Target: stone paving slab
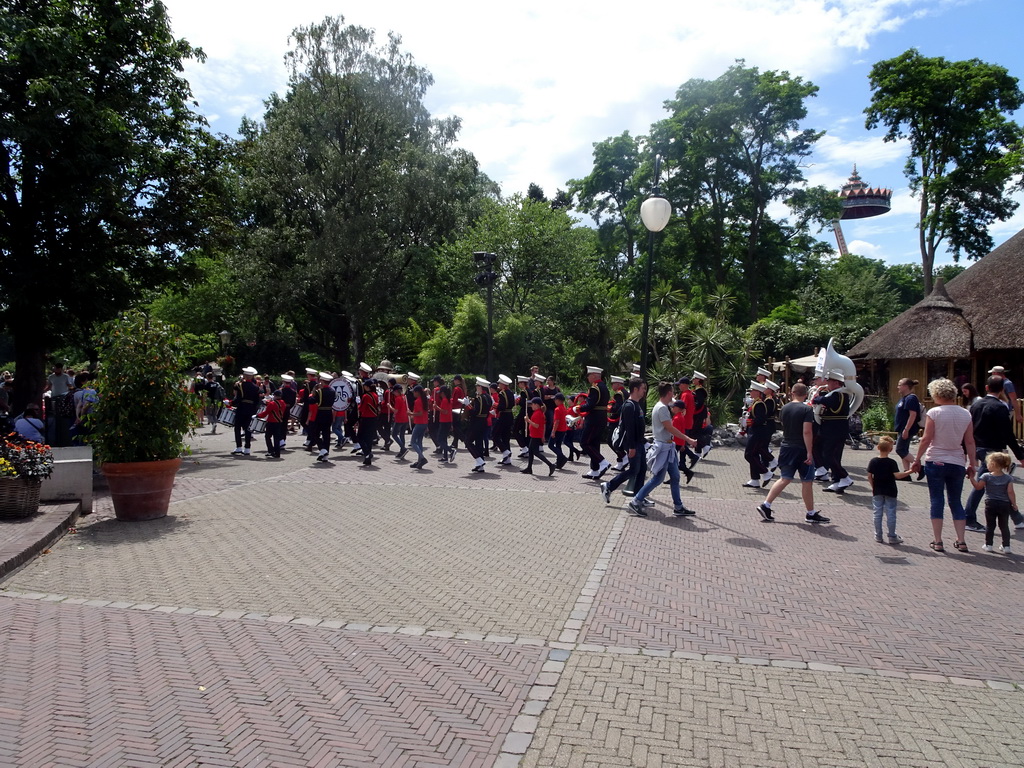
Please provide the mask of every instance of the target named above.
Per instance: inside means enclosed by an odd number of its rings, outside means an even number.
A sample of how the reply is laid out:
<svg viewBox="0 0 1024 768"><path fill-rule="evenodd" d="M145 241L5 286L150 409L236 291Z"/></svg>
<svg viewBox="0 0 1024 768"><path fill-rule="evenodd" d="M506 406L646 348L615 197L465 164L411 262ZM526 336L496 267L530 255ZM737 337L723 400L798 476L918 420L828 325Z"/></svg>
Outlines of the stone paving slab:
<svg viewBox="0 0 1024 768"><path fill-rule="evenodd" d="M187 499L173 505L173 516L141 525L127 525L111 520L91 524L54 547L52 555L31 565L3 586L18 591L56 593L70 596L274 615L309 616L379 625L556 639L618 513L580 497L522 493L425 487L266 483L237 486L215 498Z"/></svg>
<svg viewBox="0 0 1024 768"><path fill-rule="evenodd" d="M799 521L801 515L780 513L777 523L762 523L752 506L732 501L707 502L699 517L678 519L660 509L649 518L629 520L582 635L584 642L735 655L1024 682L1024 564L1018 558L989 554L937 554L926 548L927 538L917 533L930 524L919 509L900 512L906 543L897 547L874 542L869 509L832 510L834 525L813 526Z"/></svg>
<svg viewBox="0 0 1024 768"><path fill-rule="evenodd" d="M392 635L380 636L290 626L0 599L0 765L34 767L50 765L195 765L398 766L431 765L490 766L543 663L546 651L539 648Z"/></svg>
<svg viewBox="0 0 1024 768"><path fill-rule="evenodd" d="M53 503L41 504L38 513L27 517L0 520L0 579L4 578L56 541L71 527L80 509L78 501L71 503Z"/></svg>
<svg viewBox="0 0 1024 768"><path fill-rule="evenodd" d="M693 767L754 766L761 768L857 768L871 766L935 768L941 766L1007 768L1024 764L1024 741L1020 737L1020 723L1024 715L1024 697L1012 692L840 673L830 673L656 658L574 652L570 658L521 765L527 768L604 768L608 766Z"/></svg>

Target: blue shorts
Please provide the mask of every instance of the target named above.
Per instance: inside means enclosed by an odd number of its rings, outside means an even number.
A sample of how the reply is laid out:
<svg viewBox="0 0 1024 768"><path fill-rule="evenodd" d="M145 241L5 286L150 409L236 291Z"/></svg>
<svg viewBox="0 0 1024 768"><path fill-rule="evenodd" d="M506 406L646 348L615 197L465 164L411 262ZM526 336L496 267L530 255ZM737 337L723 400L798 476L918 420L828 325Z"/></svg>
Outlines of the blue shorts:
<svg viewBox="0 0 1024 768"><path fill-rule="evenodd" d="M798 479L802 482L813 482L816 467L806 464L807 455L804 446L792 447L783 446L780 450L778 467L782 478L790 480Z"/></svg>

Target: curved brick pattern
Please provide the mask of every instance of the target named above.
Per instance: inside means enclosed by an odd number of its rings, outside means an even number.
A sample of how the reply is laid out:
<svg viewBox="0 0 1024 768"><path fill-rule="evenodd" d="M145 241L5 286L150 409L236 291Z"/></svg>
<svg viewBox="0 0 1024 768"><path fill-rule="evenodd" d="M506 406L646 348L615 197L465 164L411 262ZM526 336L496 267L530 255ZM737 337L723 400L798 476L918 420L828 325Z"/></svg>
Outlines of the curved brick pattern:
<svg viewBox="0 0 1024 768"><path fill-rule="evenodd" d="M705 500L699 517L677 520L660 508L647 520L632 518L628 522L580 642L827 663L845 666L1024 682L1024 657L1020 652L1024 619L1024 559L982 553L937 555L926 548L928 520L920 508L900 509L899 522L907 543L897 547L874 542L870 506L853 504L854 494L838 500L820 492L835 523L816 527L799 522L802 508L785 498L777 507L777 523L762 523L754 508L762 494L755 493L750 502ZM980 550L981 536L968 533L973 550Z"/></svg>
<svg viewBox="0 0 1024 768"><path fill-rule="evenodd" d="M1024 742L1019 735L1024 699L1017 693L866 676L574 652L521 765L525 768L604 768L608 766L697 766L754 766L770 768L889 766L893 768L936 768L940 766L1010 767L1024 764Z"/></svg>
<svg viewBox="0 0 1024 768"><path fill-rule="evenodd" d="M544 649L396 636L374 636L298 627L9 600L0 601L0 764L30 767L49 765L285 765L491 766L546 655Z"/></svg>
<svg viewBox="0 0 1024 768"><path fill-rule="evenodd" d="M586 497L560 496L556 505L547 495L399 486L389 488L267 482L236 487L214 497L181 501L173 506L173 516L137 526L108 521L90 525L56 545L52 554L30 565L5 585L13 590L207 609L233 609L269 615L306 616L387 626L414 626L451 631L557 639L618 512L597 507Z"/></svg>

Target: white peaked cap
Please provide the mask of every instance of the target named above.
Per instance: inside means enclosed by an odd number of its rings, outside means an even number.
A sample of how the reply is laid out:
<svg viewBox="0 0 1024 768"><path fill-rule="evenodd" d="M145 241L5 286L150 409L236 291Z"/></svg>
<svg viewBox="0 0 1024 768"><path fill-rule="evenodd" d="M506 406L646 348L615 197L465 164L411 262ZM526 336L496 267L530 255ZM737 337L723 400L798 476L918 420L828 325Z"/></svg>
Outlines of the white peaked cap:
<svg viewBox="0 0 1024 768"><path fill-rule="evenodd" d="M587 366L587 375L594 374L603 374L603 369L595 366Z"/></svg>
<svg viewBox="0 0 1024 768"><path fill-rule="evenodd" d="M316 369L308 368L309 367L305 368L305 372L306 374L317 375L318 371Z"/></svg>
<svg viewBox="0 0 1024 768"><path fill-rule="evenodd" d="M690 379L698 379L706 381L708 378L706 375L698 371L694 371Z"/></svg>
<svg viewBox="0 0 1024 768"><path fill-rule="evenodd" d="M537 373L533 375L533 379L536 381L545 381L546 377L542 374L541 373Z"/></svg>
<svg viewBox="0 0 1024 768"><path fill-rule="evenodd" d="M766 380L764 383L766 387L774 391L780 391L781 388L780 385L770 380Z"/></svg>
<svg viewBox="0 0 1024 768"><path fill-rule="evenodd" d="M329 382L334 380L334 378L332 374L328 372L321 372L319 375L320 380Z"/></svg>
<svg viewBox="0 0 1024 768"><path fill-rule="evenodd" d="M500 374L498 378L499 382L507 385L511 385L512 381L508 376L504 374Z"/></svg>
<svg viewBox="0 0 1024 768"><path fill-rule="evenodd" d="M530 381L530 377L528 376L517 375L517 382L526 382Z"/></svg>
<svg viewBox="0 0 1024 768"><path fill-rule="evenodd" d="M351 379L354 378L352 373L348 371L344 370L341 371L341 376L347 379Z"/></svg>
<svg viewBox="0 0 1024 768"><path fill-rule="evenodd" d="M845 381L845 372L838 370L830 370L825 373L825 378L831 379L839 381Z"/></svg>
<svg viewBox="0 0 1024 768"><path fill-rule="evenodd" d="M625 379L621 377L612 375L609 380L613 383L619 383L623 384L625 383Z"/></svg>
<svg viewBox="0 0 1024 768"><path fill-rule="evenodd" d="M405 374L407 378L413 381L418 381L421 379L420 375L410 371Z"/></svg>
<svg viewBox="0 0 1024 768"><path fill-rule="evenodd" d="M254 376L258 374L257 369L250 367L246 367L242 369L242 373L246 375L250 375Z"/></svg>
<svg viewBox="0 0 1024 768"><path fill-rule="evenodd" d="M478 377L476 379L476 386L488 388L492 385L490 383L488 380Z"/></svg>
<svg viewBox="0 0 1024 768"><path fill-rule="evenodd" d="M361 362L359 365L360 370L368 373L373 371L371 366L365 362Z"/></svg>
<svg viewBox="0 0 1024 768"><path fill-rule="evenodd" d="M766 387L760 383L755 381L751 381L750 384L749 389L763 393L766 391Z"/></svg>
<svg viewBox="0 0 1024 768"><path fill-rule="evenodd" d="M294 377L290 375L286 374L282 374L280 377L282 381L287 382L294 382Z"/></svg>
<svg viewBox="0 0 1024 768"><path fill-rule="evenodd" d="M639 374L640 372L640 364L636 363L632 365L632 373Z"/></svg>
<svg viewBox="0 0 1024 768"><path fill-rule="evenodd" d="M758 367L757 372L756 370L756 375L762 375L768 377L770 377L771 373L769 371L762 367Z"/></svg>

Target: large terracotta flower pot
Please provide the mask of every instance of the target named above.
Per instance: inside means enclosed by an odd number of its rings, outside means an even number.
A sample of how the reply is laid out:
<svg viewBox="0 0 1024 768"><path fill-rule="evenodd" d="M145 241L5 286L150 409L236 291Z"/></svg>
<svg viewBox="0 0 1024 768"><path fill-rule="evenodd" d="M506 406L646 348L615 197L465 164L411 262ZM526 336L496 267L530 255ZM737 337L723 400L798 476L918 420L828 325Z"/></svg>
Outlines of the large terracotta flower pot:
<svg viewBox="0 0 1024 768"><path fill-rule="evenodd" d="M181 464L180 457L170 460L128 463L104 463L101 468L108 482L117 520L124 521L143 521L166 517L176 474Z"/></svg>

